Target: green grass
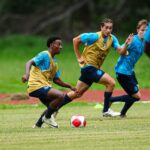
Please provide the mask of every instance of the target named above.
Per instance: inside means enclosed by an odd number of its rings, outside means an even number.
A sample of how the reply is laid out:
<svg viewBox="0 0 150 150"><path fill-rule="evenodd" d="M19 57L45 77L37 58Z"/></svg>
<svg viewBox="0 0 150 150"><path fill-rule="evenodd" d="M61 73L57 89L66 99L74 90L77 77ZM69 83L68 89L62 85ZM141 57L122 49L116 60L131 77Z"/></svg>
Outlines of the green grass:
<svg viewBox="0 0 150 150"><path fill-rule="evenodd" d="M12 36L0 38L0 66L1 70L0 77L0 93L12 93L25 92L26 90L26 84L21 83L21 78L24 73L25 67L25 63L39 52L46 49L46 38L44 37L22 36L20 35L14 35ZM72 43L64 43L62 53L59 55L57 57L59 65L59 69L61 70L61 78L65 81L75 86L78 79L80 75L80 69L76 60L72 45ZM144 55L143 55L139 62L137 64L135 70L136 71L139 82L141 88L149 88L150 86L149 77L150 71L150 67L149 58ZM111 75L111 76L115 78L114 68L116 63L119 56L114 50L111 50L111 51L107 57L102 67L103 70ZM90 88L93 90L98 89L103 90L104 86L95 84ZM62 88L54 85L54 87L59 89L62 90L66 90ZM116 85L116 89L120 88L119 84L117 82ZM122 37L120 40L123 41Z"/></svg>
<svg viewBox="0 0 150 150"><path fill-rule="evenodd" d="M57 150L104 150L128 150L145 150L149 149L150 141L150 130L149 126L150 118L149 116L150 112L150 104L137 103L132 107L128 113L128 117L123 119L119 118L104 118L100 115L101 109L94 109L95 103L80 103L75 102L68 105L61 109L59 114L57 117L57 121L60 127L57 129L50 128L47 126L41 129L32 129L31 127L36 120L44 109L43 105L19 105L15 106L7 105L0 105L0 149L22 150L26 149L39 150L43 149L48 150L54 149ZM70 128L70 120L71 116L76 114L81 114L85 116L87 121L87 126L84 128ZM119 104L113 105L113 109L119 111L123 104Z"/></svg>

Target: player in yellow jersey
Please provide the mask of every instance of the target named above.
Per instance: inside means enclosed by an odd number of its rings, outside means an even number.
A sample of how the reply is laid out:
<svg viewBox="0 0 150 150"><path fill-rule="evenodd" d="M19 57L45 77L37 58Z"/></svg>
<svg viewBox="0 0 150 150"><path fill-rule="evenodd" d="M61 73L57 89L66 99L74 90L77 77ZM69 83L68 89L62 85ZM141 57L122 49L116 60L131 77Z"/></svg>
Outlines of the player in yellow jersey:
<svg viewBox="0 0 150 150"><path fill-rule="evenodd" d="M43 51L33 58L26 63L25 73L22 78L23 83L24 82L28 81L28 88L27 90L30 96L39 98L40 100L47 108L43 113L34 126L35 127L41 127L43 123L44 122L53 127L58 127L57 123L56 123L52 114L55 112L58 106L62 101L63 99L67 98L67 95L64 95L63 92L57 90L53 88L52 87L52 82L53 82L63 87L69 88L72 90L76 90L72 86L68 84L63 82L60 78L60 73L58 69L57 60L56 62L55 55L56 55L60 53L62 49L62 42L60 37L50 37L47 42L47 47L50 48L46 51Z"/></svg>
<svg viewBox="0 0 150 150"><path fill-rule="evenodd" d="M112 33L113 25L113 21L110 19L104 19L101 24L100 29L101 30L95 33L84 33L74 38L73 37L73 41L74 51L78 61L81 68L81 75L78 81L76 86L77 92L71 91L67 93L68 97L68 100L63 103L64 104L70 103L73 99L81 97L85 91L87 91L90 86L91 86L93 82L104 85L106 88L104 95L104 103L103 116L117 116L121 114L117 112L113 112L113 111L109 109L109 100L112 94L115 84L115 80L108 74L101 70L101 67L111 47L112 47L121 55L126 55L127 53L127 48L130 43L131 43L132 39L132 34L129 35L125 42L125 43L124 47L121 47L117 39L114 35L110 34ZM84 43L84 49L82 55L80 52L80 45Z"/></svg>

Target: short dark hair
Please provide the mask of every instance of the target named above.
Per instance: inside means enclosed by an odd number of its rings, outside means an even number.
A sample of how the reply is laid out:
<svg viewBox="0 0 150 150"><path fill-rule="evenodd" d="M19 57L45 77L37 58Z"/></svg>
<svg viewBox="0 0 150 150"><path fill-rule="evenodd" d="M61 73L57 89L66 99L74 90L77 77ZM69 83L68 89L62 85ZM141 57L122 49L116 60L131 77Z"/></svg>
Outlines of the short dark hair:
<svg viewBox="0 0 150 150"><path fill-rule="evenodd" d="M50 47L50 44L54 42L56 40L61 40L61 38L56 36L54 37L49 37L47 41L47 47Z"/></svg>
<svg viewBox="0 0 150 150"><path fill-rule="evenodd" d="M112 23L113 25L113 23L112 19L108 18L106 18L102 20L101 25L103 27L105 23Z"/></svg>

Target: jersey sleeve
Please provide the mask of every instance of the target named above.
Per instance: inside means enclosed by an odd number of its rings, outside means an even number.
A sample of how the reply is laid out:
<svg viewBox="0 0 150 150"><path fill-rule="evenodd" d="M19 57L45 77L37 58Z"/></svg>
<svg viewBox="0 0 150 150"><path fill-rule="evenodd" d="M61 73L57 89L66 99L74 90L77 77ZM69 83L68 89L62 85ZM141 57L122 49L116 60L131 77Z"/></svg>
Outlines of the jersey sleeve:
<svg viewBox="0 0 150 150"><path fill-rule="evenodd" d="M145 42L146 42L150 43L150 21L148 25L148 26L145 32L144 37Z"/></svg>
<svg viewBox="0 0 150 150"><path fill-rule="evenodd" d="M43 62L46 56L47 59L47 53L43 52L41 52L35 56L32 60L33 60L36 66L38 66L43 63Z"/></svg>
<svg viewBox="0 0 150 150"><path fill-rule="evenodd" d="M97 41L99 36L98 37L98 33L84 33L80 35L80 39L82 43L89 45L93 44L94 43Z"/></svg>
<svg viewBox="0 0 150 150"><path fill-rule="evenodd" d="M59 78L60 76L60 70L57 70L56 74L55 74L54 78Z"/></svg>
<svg viewBox="0 0 150 150"><path fill-rule="evenodd" d="M116 50L119 46L120 48L120 45L118 40L113 34L112 37L113 38L112 47Z"/></svg>

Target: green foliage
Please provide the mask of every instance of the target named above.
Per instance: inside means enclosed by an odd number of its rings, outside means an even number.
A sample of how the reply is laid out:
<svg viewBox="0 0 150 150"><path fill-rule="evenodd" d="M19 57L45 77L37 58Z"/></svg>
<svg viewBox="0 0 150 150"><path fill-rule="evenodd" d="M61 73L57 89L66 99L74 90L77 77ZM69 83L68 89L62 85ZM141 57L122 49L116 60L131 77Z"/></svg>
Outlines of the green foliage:
<svg viewBox="0 0 150 150"><path fill-rule="evenodd" d="M144 0L144 2L141 0L136 1L117 0L113 1L109 0L97 0L93 1L87 0L67 0L63 1L59 0L52 1L48 0L25 0L27 1L21 0L0 0L0 18L1 16L0 25L1 23L0 30L0 35L16 34L33 34L40 35L57 34L61 35L66 39L72 39L73 36L81 32L97 31L99 28L101 20L105 18L110 18L114 20L115 26L114 31L118 34L127 34L135 31L135 27L138 21L144 18L148 20L150 16L149 14L150 4L150 0Z"/></svg>
<svg viewBox="0 0 150 150"><path fill-rule="evenodd" d="M150 104L137 103L129 110L128 117L123 119L119 118L104 118L100 115L101 109L94 109L94 103L86 104L88 105L83 106L79 104L75 106L68 105L60 110L60 112L57 117L57 123L61 126L57 129L51 128L45 125L45 128L39 129L33 129L31 128L44 109L44 107L31 107L31 105L15 109L8 108L6 109L0 109L0 118L1 122L0 127L0 149L23 150L42 150L40 149L49 150L53 149L58 150L105 150L135 150L145 150L149 149L150 142L149 137L150 130L149 126L150 118L149 116L150 112L149 108ZM76 114L80 114L85 116L87 121L87 126L84 128L70 128L70 120L71 116ZM113 105L113 109L118 110L122 107L122 104Z"/></svg>
<svg viewBox="0 0 150 150"><path fill-rule="evenodd" d="M0 39L0 66L1 70L0 79L0 93L12 93L25 92L26 90L26 84L21 83L21 78L24 73L25 68L25 64L28 60L32 58L38 53L43 50L46 50L46 43L47 39L44 37L19 36L16 35L7 37ZM61 77L64 81L69 83L75 86L78 79L80 75L80 69L76 59L72 45L72 43L65 43L64 41L63 45L63 49L60 55L56 56L61 73ZM149 76L150 72L149 68L150 68L149 58L146 56L144 54L137 64L135 68L140 87L143 88L148 88L150 87ZM116 64L117 60L119 56L115 51L116 50L111 50L104 63L102 67L103 70L108 73L114 78L115 78L114 68ZM103 85L93 84L91 88L91 89L96 90L94 89L99 89L101 90L105 88ZM61 90L65 90L67 89L59 87L55 85L53 87ZM120 88L120 87L117 81L116 82L116 89ZM124 39L120 39L121 43L125 40ZM143 67L144 69L144 74L143 71Z"/></svg>
<svg viewBox="0 0 150 150"><path fill-rule="evenodd" d="M33 13L37 8L40 4L40 0L39 1L33 0L25 0L27 1L21 0L13 0L15 1L9 0L5 0L1 2L2 6L1 7L1 11L2 13L6 13L19 14L17 13L22 14L27 14L32 12Z"/></svg>

